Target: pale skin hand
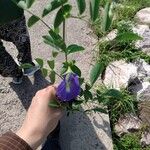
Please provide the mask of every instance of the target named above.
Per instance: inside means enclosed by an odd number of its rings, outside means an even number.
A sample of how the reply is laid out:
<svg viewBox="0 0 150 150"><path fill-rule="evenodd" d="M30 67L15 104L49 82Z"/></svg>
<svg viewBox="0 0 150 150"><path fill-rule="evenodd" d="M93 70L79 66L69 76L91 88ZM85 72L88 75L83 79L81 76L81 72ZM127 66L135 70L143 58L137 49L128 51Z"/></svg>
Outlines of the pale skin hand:
<svg viewBox="0 0 150 150"><path fill-rule="evenodd" d="M59 120L60 119L62 115L62 111L61 109L51 108L48 105L50 101L55 100L56 89L54 86L50 86L46 88L45 89L38 91L32 100L31 106L30 106L25 119L22 126L17 132L16 134L29 144L31 147L31 148L35 149L45 140L49 133L53 131L57 125Z"/></svg>

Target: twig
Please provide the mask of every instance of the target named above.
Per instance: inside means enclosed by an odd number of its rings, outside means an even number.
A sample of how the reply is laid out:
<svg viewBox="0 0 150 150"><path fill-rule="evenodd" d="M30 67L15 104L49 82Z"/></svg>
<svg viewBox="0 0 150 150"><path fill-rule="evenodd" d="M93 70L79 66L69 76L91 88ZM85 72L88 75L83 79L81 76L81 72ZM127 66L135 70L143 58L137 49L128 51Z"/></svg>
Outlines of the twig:
<svg viewBox="0 0 150 150"><path fill-rule="evenodd" d="M78 19L84 21L89 24L90 23L86 20L82 18L84 17L80 17L71 15L70 17L76 19Z"/></svg>
<svg viewBox="0 0 150 150"><path fill-rule="evenodd" d="M63 80L64 78L60 75L54 70L53 70L55 74Z"/></svg>

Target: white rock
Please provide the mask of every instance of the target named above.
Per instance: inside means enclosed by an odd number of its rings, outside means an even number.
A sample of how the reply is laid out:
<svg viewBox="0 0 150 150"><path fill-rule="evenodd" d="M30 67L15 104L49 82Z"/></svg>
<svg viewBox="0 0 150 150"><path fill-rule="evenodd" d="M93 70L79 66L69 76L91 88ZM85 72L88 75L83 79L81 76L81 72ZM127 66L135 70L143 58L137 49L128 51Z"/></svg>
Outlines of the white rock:
<svg viewBox="0 0 150 150"><path fill-rule="evenodd" d="M115 39L117 35L117 29L112 30L110 33L109 33L105 36L107 37L102 38L101 41L111 41Z"/></svg>
<svg viewBox="0 0 150 150"><path fill-rule="evenodd" d="M138 22L142 24L146 24L150 25L150 7L146 8L145 8L137 12L137 13L135 17L138 21Z"/></svg>
<svg viewBox="0 0 150 150"><path fill-rule="evenodd" d="M142 134L141 144L144 146L146 146L150 145L150 132L144 132L146 133Z"/></svg>
<svg viewBox="0 0 150 150"><path fill-rule="evenodd" d="M115 126L115 131L118 136L120 136L125 133L128 133L133 131L138 130L141 128L141 121L138 117L131 114L126 115L125 117L121 117Z"/></svg>
<svg viewBox="0 0 150 150"><path fill-rule="evenodd" d="M135 25L137 26L133 27L133 32L138 33L138 35L143 36L146 31L149 31L149 26L147 25Z"/></svg>
<svg viewBox="0 0 150 150"><path fill-rule="evenodd" d="M148 25L137 25L137 26L133 28L133 32L136 33L144 39L142 40L140 40L136 42L135 46L138 48L142 49L142 51L149 53L150 53L150 29Z"/></svg>
<svg viewBox="0 0 150 150"><path fill-rule="evenodd" d="M137 95L137 99L140 100L141 100L141 96L143 101L144 101L149 98L150 98L150 65L145 62L145 61L141 59L142 60L137 61L134 63L127 63L123 61L117 61L110 64L106 69L104 83L108 88L114 88L119 90L119 89L128 87L129 91ZM144 96L146 98L143 98L143 94Z"/></svg>
<svg viewBox="0 0 150 150"><path fill-rule="evenodd" d="M137 68L134 64L130 63L126 63L125 61L117 61L115 62L114 62L107 67L105 75L104 83L107 87L112 88L119 89L123 87L126 88L128 85L129 80L132 79L136 78L138 76L137 72Z"/></svg>

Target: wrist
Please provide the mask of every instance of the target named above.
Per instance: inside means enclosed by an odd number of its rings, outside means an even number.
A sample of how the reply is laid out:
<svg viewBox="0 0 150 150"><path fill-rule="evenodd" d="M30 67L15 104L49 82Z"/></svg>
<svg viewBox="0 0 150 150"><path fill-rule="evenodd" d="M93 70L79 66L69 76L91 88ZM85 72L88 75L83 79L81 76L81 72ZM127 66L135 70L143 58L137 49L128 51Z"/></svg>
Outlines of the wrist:
<svg viewBox="0 0 150 150"><path fill-rule="evenodd" d="M28 131L22 128L21 128L16 132L16 136L17 135L27 143L33 150L38 148L38 146L40 146L41 142L42 144L43 138L42 134L41 134L37 132L32 131Z"/></svg>

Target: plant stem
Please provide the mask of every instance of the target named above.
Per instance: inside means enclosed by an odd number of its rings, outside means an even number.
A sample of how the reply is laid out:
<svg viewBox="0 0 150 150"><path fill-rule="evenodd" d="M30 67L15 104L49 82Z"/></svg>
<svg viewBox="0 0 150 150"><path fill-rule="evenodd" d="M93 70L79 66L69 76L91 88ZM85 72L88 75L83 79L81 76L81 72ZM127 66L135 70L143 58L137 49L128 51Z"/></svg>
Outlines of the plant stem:
<svg viewBox="0 0 150 150"><path fill-rule="evenodd" d="M66 23L64 19L63 24L63 39L65 43L66 37L66 28L65 30ZM67 52L65 52L65 59L67 63L68 61L68 59Z"/></svg>
<svg viewBox="0 0 150 150"><path fill-rule="evenodd" d="M65 79L60 75L54 70L53 70L57 76L61 78L61 79Z"/></svg>
<svg viewBox="0 0 150 150"><path fill-rule="evenodd" d="M68 58L66 52L65 55L66 62L68 62Z"/></svg>
<svg viewBox="0 0 150 150"><path fill-rule="evenodd" d="M78 19L84 21L89 24L89 22L87 20L83 19L85 17L80 17L71 15L70 17L76 19Z"/></svg>
<svg viewBox="0 0 150 150"><path fill-rule="evenodd" d="M64 20L63 22L63 39L65 42L65 24L66 24Z"/></svg>
<svg viewBox="0 0 150 150"><path fill-rule="evenodd" d="M43 19L38 16L37 16L40 20L47 28L51 30L51 28ZM30 14L35 16L37 15L33 15L35 14L30 11L26 9L24 10L26 11Z"/></svg>

